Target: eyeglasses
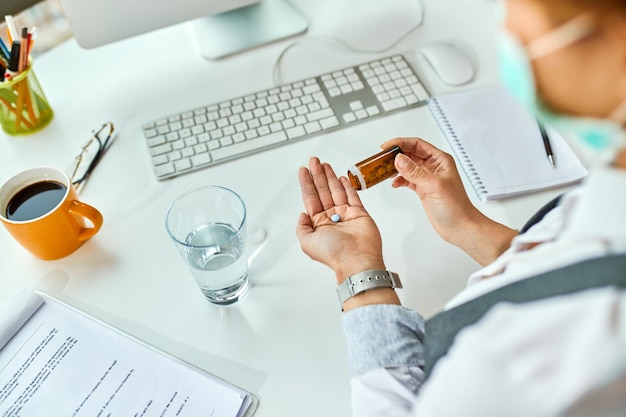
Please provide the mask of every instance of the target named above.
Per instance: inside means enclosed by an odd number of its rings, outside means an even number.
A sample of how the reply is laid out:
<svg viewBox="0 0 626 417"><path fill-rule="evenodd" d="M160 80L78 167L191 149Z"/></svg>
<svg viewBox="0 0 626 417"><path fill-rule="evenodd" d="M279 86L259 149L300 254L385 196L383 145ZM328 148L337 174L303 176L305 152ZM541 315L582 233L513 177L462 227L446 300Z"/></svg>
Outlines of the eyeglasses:
<svg viewBox="0 0 626 417"><path fill-rule="evenodd" d="M73 170L70 177L73 184L77 191L86 181L102 158L104 154L111 145L114 131L114 126L112 122L106 122L96 131L93 134L87 142L82 148L80 154L76 156Z"/></svg>

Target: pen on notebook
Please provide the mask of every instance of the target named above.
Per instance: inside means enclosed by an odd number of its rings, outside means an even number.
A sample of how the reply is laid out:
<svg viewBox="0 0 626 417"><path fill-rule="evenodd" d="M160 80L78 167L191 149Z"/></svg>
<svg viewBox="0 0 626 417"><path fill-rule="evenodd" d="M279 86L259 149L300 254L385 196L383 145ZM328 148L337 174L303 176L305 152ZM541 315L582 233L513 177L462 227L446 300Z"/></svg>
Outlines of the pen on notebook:
<svg viewBox="0 0 626 417"><path fill-rule="evenodd" d="M551 146L549 137L542 123L538 121L538 124L543 142L546 153L547 156L551 166L555 168L555 164L554 155Z"/></svg>

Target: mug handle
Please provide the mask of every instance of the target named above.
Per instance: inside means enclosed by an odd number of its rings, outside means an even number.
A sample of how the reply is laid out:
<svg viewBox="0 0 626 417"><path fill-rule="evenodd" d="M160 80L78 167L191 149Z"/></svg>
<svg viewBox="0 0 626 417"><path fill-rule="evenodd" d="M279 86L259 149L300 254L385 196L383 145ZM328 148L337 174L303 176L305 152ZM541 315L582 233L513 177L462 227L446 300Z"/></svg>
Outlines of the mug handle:
<svg viewBox="0 0 626 417"><path fill-rule="evenodd" d="M72 206L69 210L70 213L78 215L83 217L90 221L94 226L90 228L84 228L78 237L78 241L83 241L88 239L95 235L100 229L103 223L103 216L98 210L91 206L80 201L75 200Z"/></svg>

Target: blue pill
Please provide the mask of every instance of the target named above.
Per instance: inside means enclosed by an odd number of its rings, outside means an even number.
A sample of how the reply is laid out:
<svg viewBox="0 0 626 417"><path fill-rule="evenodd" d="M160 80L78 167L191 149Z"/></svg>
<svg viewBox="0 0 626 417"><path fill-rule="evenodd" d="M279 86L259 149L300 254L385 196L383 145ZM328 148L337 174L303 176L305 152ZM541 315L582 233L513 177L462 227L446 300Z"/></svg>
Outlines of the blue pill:
<svg viewBox="0 0 626 417"><path fill-rule="evenodd" d="M340 215L338 214L333 214L331 217L331 221L334 222L339 222L340 220Z"/></svg>

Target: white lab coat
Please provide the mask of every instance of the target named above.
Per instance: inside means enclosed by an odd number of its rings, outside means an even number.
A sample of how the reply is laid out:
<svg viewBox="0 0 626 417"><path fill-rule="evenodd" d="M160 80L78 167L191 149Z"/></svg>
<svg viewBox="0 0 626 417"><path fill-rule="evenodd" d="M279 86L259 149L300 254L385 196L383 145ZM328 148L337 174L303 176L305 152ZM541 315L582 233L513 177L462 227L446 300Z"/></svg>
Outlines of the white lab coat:
<svg viewBox="0 0 626 417"><path fill-rule="evenodd" d="M462 330L447 355L438 362L429 379L425 383L422 365L423 320L418 313L400 306L368 306L343 314L343 321L352 373L352 392L353 414L359 417L390 416L448 417L471 416L534 416L577 415L574 404L587 394L614 385L614 376L626 373L626 291L610 288L597 288L569 295L520 304L502 304L495 307L479 322ZM510 249L490 265L469 277L468 287L449 302L445 308L450 308L505 285L563 266L591 258L626 252L626 172L608 169L596 171L586 179L584 185L564 196L559 205L527 232L515 238ZM594 415L614 415L607 405L606 410L594 409ZM626 400L618 400L618 413L626 414ZM619 397L624 397L622 389L618 389Z"/></svg>

